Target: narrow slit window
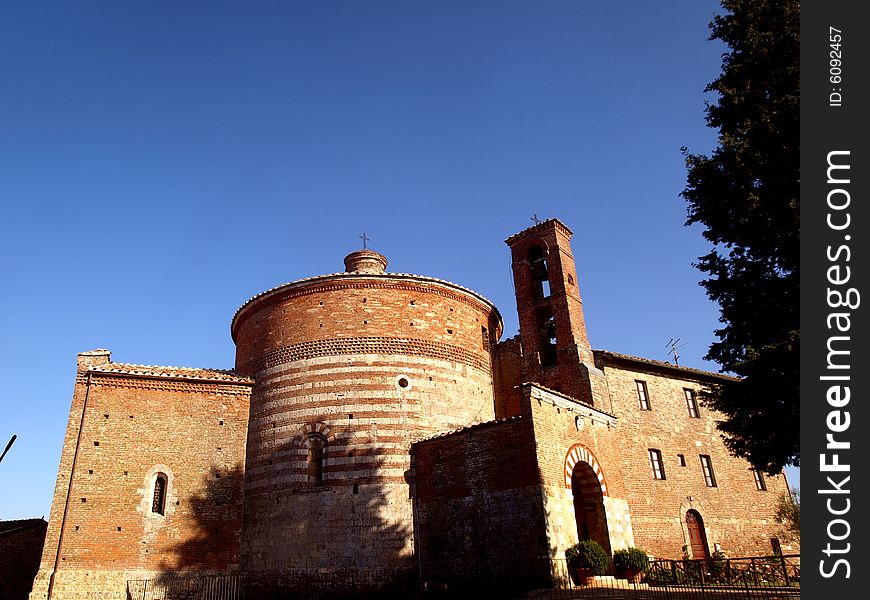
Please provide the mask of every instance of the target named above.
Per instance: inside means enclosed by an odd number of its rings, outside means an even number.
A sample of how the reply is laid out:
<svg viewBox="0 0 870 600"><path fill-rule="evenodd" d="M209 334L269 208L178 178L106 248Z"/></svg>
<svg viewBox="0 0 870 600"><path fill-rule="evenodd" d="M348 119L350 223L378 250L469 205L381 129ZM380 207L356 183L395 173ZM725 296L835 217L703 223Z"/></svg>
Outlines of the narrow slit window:
<svg viewBox="0 0 870 600"><path fill-rule="evenodd" d="M309 485L314 486L318 486L322 485L323 479L323 459L326 442L325 438L321 435L317 434L310 434L307 439L307 461L306 468Z"/></svg>
<svg viewBox="0 0 870 600"><path fill-rule="evenodd" d="M165 514L165 506L167 486L167 478L165 474L160 473L155 476L151 512L162 515Z"/></svg>
<svg viewBox="0 0 870 600"><path fill-rule="evenodd" d="M556 365L558 361L558 348L557 331L555 317L551 315L545 314L542 319L541 330L541 339L540 362L542 366L547 367Z"/></svg>

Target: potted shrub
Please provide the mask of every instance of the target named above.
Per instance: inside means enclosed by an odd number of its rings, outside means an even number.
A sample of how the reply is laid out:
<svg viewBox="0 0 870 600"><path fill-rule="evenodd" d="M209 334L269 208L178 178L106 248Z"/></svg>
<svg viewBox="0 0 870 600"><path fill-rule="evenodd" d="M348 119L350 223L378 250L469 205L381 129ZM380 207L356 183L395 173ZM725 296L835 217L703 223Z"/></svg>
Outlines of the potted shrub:
<svg viewBox="0 0 870 600"><path fill-rule="evenodd" d="M594 576L606 574L610 561L610 557L600 544L592 540L585 540L567 548L565 554L569 571L576 585L587 585Z"/></svg>
<svg viewBox="0 0 870 600"><path fill-rule="evenodd" d="M617 573L633 583L639 583L641 577L649 566L649 559L647 553L639 548L630 547L615 551L613 555L613 560Z"/></svg>

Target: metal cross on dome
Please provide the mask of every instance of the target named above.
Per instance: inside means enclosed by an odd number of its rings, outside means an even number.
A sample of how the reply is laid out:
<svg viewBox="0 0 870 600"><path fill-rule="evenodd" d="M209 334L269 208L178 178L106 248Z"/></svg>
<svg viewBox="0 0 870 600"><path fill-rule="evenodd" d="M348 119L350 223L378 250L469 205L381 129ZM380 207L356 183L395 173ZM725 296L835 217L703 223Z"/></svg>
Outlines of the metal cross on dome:
<svg viewBox="0 0 870 600"><path fill-rule="evenodd" d="M538 218L536 213L535 212L531 218L531 219L534 223L536 225L541 223L542 221Z"/></svg>
<svg viewBox="0 0 870 600"><path fill-rule="evenodd" d="M366 249L367 246L366 245L367 241L371 241L370 240L364 232L362 235L358 236L363 242L363 249Z"/></svg>

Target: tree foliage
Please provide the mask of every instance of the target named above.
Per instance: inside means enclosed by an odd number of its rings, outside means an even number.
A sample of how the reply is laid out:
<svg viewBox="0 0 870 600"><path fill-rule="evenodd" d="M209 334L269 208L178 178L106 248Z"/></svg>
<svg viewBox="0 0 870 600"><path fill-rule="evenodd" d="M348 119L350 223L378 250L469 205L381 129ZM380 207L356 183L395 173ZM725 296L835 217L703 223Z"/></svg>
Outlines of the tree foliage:
<svg viewBox="0 0 870 600"><path fill-rule="evenodd" d="M715 17L711 25L711 40L721 40L731 49L723 55L721 75L704 90L718 94L718 100L707 104L706 124L719 130L718 144L710 156L690 153L684 148L688 172L687 185L682 194L688 204L687 225L702 224L704 237L714 245L711 252L699 258L695 266L710 277L701 282L710 298L719 304L722 328L715 331L719 341L712 343L706 358L721 364L722 370L739 376L740 382L718 388L704 400L727 417L719 426L729 450L772 475L788 464L799 465L799 22L798 0L721 0L726 13Z"/></svg>
<svg viewBox="0 0 870 600"><path fill-rule="evenodd" d="M800 498L798 490L789 490L789 492L784 492L778 501L775 517L778 521L782 522L790 533L800 535Z"/></svg>

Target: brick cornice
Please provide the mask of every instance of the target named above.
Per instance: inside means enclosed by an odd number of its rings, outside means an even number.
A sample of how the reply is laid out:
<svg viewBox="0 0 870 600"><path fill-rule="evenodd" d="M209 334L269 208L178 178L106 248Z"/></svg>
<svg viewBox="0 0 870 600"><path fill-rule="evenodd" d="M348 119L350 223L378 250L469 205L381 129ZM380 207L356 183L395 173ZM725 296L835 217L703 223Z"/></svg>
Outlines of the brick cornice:
<svg viewBox="0 0 870 600"><path fill-rule="evenodd" d="M503 320L496 306L484 296L470 289L448 281L425 276L401 273L371 273L367 274L353 273L334 273L295 281L270 289L251 298L236 311L230 326L232 338L235 342L238 326L244 315L253 309L300 296L345 289L391 289L419 293L435 294L463 303L481 311L493 314L498 320L498 337L503 329Z"/></svg>
<svg viewBox="0 0 870 600"><path fill-rule="evenodd" d="M219 380L203 378L175 378L163 376L126 373L107 373L91 371L77 375L76 380L77 384L85 385L88 373L92 376L91 385L110 387L201 393L219 393L231 395L249 395L254 384L254 380L246 378L235 381Z"/></svg>
<svg viewBox="0 0 870 600"><path fill-rule="evenodd" d="M506 244L510 245L520 238L536 233L543 232L551 226L558 230L570 239L574 232L558 219L554 218L544 220L540 223L536 224L510 236L505 241Z"/></svg>

